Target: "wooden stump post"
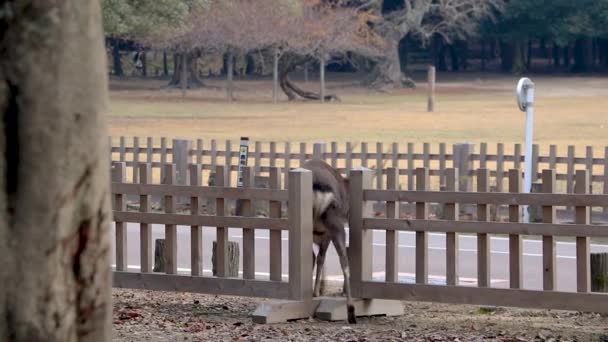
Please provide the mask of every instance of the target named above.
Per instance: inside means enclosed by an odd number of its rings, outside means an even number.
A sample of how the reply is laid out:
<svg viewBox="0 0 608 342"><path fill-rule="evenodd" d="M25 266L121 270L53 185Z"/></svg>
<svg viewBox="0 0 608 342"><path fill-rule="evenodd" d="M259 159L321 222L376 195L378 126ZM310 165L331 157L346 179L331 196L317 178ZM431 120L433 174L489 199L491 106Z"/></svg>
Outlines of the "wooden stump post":
<svg viewBox="0 0 608 342"><path fill-rule="evenodd" d="M239 269L239 260L240 252L238 242L228 241L227 246L227 258L229 266L227 272L227 277L238 277ZM217 242L213 240L212 253L212 270L213 276L217 276L217 268L216 264L217 256Z"/></svg>
<svg viewBox="0 0 608 342"><path fill-rule="evenodd" d="M590 256L591 285L591 292L608 292L608 253L592 253Z"/></svg>
<svg viewBox="0 0 608 342"><path fill-rule="evenodd" d="M542 222L542 207L537 205L529 205L527 209L529 214L529 218L530 222ZM542 185L540 182L533 182L531 186L531 193L541 193Z"/></svg>
<svg viewBox="0 0 608 342"><path fill-rule="evenodd" d="M165 239L156 239L155 241L154 264L153 272L165 272Z"/></svg>

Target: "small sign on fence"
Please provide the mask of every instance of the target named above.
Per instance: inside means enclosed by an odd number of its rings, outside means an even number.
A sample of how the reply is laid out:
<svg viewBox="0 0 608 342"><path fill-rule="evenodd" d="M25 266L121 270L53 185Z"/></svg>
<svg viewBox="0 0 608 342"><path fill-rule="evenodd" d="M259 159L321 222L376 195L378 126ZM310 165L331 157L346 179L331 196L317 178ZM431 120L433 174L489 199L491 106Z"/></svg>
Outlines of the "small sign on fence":
<svg viewBox="0 0 608 342"><path fill-rule="evenodd" d="M239 153L238 176L238 187L242 187L243 185L243 168L247 167L248 157L249 140L248 137L241 137L240 144Z"/></svg>

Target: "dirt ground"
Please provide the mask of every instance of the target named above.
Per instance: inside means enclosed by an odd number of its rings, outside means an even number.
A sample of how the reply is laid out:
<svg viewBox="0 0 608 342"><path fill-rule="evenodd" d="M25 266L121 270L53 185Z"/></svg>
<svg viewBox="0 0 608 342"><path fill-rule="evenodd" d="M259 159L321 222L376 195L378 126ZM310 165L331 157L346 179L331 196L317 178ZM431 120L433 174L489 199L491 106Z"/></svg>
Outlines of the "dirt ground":
<svg viewBox="0 0 608 342"><path fill-rule="evenodd" d="M183 341L500 341L509 342L540 341L608 341L608 317L597 314L543 310L533 310L408 302L404 302L406 315L398 317L381 317L359 318L357 325L349 325L344 322L324 322L312 318L288 323L262 325L252 323L249 315L263 299L138 290L113 289L114 311L113 340L138 342Z"/></svg>

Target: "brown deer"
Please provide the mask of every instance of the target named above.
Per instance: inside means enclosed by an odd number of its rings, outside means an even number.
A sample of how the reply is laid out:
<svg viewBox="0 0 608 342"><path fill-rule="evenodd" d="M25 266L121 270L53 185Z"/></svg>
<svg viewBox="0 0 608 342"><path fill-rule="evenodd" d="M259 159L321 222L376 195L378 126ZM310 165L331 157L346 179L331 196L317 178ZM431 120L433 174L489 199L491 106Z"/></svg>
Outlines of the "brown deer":
<svg viewBox="0 0 608 342"><path fill-rule="evenodd" d="M313 253L313 268L316 260L316 275L313 296L320 296L322 291L323 268L328 247L332 241L339 257L344 277L344 292L347 298L347 315L349 323L356 323L355 310L352 301L350 286L350 271L346 248L345 224L348 220L349 208L349 188L348 179L342 177L340 173L323 161L317 160L311 160L304 163L302 167L313 172L313 242L317 245L319 250L317 256Z"/></svg>

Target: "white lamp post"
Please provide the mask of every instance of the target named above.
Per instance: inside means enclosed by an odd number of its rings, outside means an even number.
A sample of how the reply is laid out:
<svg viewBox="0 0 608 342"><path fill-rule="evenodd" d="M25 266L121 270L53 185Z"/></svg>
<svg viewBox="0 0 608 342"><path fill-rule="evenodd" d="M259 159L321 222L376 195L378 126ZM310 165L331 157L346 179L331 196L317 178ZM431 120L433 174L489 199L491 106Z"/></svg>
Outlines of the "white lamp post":
<svg viewBox="0 0 608 342"><path fill-rule="evenodd" d="M533 109L534 95L534 84L529 78L521 78L518 83L516 88L517 100L520 110L526 112L526 122L525 145L524 176L524 187L523 192L527 193L531 192L532 178L532 159L534 108ZM526 205L524 208L524 222L529 223L529 214Z"/></svg>

